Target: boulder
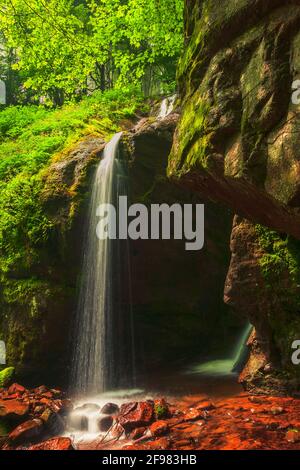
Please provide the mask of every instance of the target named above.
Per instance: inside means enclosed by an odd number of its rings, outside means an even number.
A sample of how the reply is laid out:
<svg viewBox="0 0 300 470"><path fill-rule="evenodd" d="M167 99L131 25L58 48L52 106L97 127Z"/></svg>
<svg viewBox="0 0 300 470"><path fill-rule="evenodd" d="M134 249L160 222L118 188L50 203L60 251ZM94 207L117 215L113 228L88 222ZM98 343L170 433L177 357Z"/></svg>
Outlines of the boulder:
<svg viewBox="0 0 300 470"><path fill-rule="evenodd" d="M119 406L113 403L108 403L104 405L101 410L101 414L110 415L117 414L119 411Z"/></svg>
<svg viewBox="0 0 300 470"><path fill-rule="evenodd" d="M9 395L16 394L22 395L27 390L23 386L16 383L14 383L9 387L8 392Z"/></svg>
<svg viewBox="0 0 300 470"><path fill-rule="evenodd" d="M10 400L6 400L4 401L0 400L0 418L7 418L13 420L18 420L25 417L29 414L29 407L28 403L26 403L17 399L14 399Z"/></svg>
<svg viewBox="0 0 300 470"><path fill-rule="evenodd" d="M142 427L134 429L130 435L130 438L133 440L137 440L144 436L147 431L147 428L145 427Z"/></svg>
<svg viewBox="0 0 300 470"><path fill-rule="evenodd" d="M98 421L98 427L101 432L107 432L111 428L113 424L113 420L112 416L107 415L107 416L100 417Z"/></svg>
<svg viewBox="0 0 300 470"><path fill-rule="evenodd" d="M150 401L145 401L143 402L134 402L123 404L120 409L120 413L118 419L119 423L122 425L126 432L129 432L136 428L141 427L148 426L153 421L154 415L154 402Z"/></svg>
<svg viewBox="0 0 300 470"><path fill-rule="evenodd" d="M167 422L162 420L158 421L157 421L152 424L151 425L149 429L152 436L153 437L160 437L166 435L169 431L169 426Z"/></svg>
<svg viewBox="0 0 300 470"><path fill-rule="evenodd" d="M29 450L54 451L62 451L75 450L75 449L70 438L59 437L57 438L50 439L41 443L33 445L23 450Z"/></svg>
<svg viewBox="0 0 300 470"><path fill-rule="evenodd" d="M298 429L290 429L286 434L286 440L291 443L296 443L300 441L300 434Z"/></svg>
<svg viewBox="0 0 300 470"><path fill-rule="evenodd" d="M43 420L37 418L35 419L29 420L21 424L16 428L9 434L8 439L9 443L16 446L36 441L36 440L41 439L45 429Z"/></svg>
<svg viewBox="0 0 300 470"><path fill-rule="evenodd" d="M64 431L65 425L65 424L61 416L57 413L53 411L49 408L45 408L47 409L41 414L40 419L44 422L45 426L45 432L46 432L48 436L55 436L60 434Z"/></svg>

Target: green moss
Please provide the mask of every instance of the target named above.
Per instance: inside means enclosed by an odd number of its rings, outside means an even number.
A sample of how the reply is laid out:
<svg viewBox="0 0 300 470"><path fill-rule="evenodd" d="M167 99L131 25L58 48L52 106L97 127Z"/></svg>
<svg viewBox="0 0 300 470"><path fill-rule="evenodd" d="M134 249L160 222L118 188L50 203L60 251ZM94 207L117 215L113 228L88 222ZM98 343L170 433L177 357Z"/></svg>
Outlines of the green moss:
<svg viewBox="0 0 300 470"><path fill-rule="evenodd" d="M210 107L198 94L195 94L185 106L178 128L179 138L179 144L175 154L171 152L170 159L170 167L172 167L175 162L178 170L182 164L184 169L199 165L203 168L207 168L207 151L209 147L210 137L207 127L207 118Z"/></svg>
<svg viewBox="0 0 300 470"><path fill-rule="evenodd" d="M167 405L159 404L161 403L156 403L154 407L155 416L157 420L163 419L167 417L168 413L168 409Z"/></svg>
<svg viewBox="0 0 300 470"><path fill-rule="evenodd" d="M276 282L280 282L282 279L282 274L287 271L292 284L296 287L300 282L300 242L287 235L281 236L278 233L260 225L256 225L255 229L258 236L259 243L264 253L259 261L263 275L269 287L272 287Z"/></svg>
<svg viewBox="0 0 300 470"><path fill-rule="evenodd" d="M6 387L11 382L14 375L15 371L14 367L10 367L6 368L0 372L0 388L2 387Z"/></svg>
<svg viewBox="0 0 300 470"><path fill-rule="evenodd" d="M300 320L299 316L300 302L300 241L286 235L281 235L267 228L257 224L255 228L262 254L259 260L262 275L265 281L266 288L269 292L265 294L270 298L271 306L268 316L269 321L273 334L274 341L281 353L282 366L289 374L299 376L300 371L292 365L290 358L291 356L291 345L294 340L300 338Z"/></svg>

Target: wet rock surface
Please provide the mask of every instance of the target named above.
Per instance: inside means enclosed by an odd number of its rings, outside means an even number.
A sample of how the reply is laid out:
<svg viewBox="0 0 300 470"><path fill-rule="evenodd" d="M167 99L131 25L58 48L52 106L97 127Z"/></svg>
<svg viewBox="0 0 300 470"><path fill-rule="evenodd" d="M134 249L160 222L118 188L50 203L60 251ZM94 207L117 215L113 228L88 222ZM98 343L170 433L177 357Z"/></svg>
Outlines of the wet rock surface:
<svg viewBox="0 0 300 470"><path fill-rule="evenodd" d="M83 450L96 449L111 450L116 449L127 450L203 450L300 449L300 400L292 397L275 397L267 395L251 395L244 392L231 397L210 399L207 395L192 395L173 398L157 398L150 400L124 403L113 417L109 415L100 415L102 419L110 420L105 429L95 440L87 442L80 441L76 443L69 437L62 437L63 429L47 427L55 415L60 422L67 409L71 410L70 401L64 398L62 392L39 388L37 394L32 390L24 390L19 401L28 400L29 412L23 419L1 442L1 450ZM7 388L1 392L0 404L10 401ZM164 419L157 416L157 404L161 405L160 412L164 414ZM33 401L40 402L43 400L37 414ZM58 408L57 401L64 404L67 400L68 406ZM45 398L45 394L55 396ZM17 399L11 398L12 403ZM46 405L43 399L48 400Z"/></svg>
<svg viewBox="0 0 300 470"><path fill-rule="evenodd" d="M7 389L0 390L0 421L8 425L11 430L8 435L3 437L2 442L3 449L15 448L19 446L34 444L51 437L60 435L64 432L66 425L66 418L73 406L70 400L66 398L62 391L41 386L30 390L18 384L13 384Z"/></svg>
<svg viewBox="0 0 300 470"><path fill-rule="evenodd" d="M168 400L170 417L165 420L155 421L148 427L137 428L124 439L79 444L78 449L104 449L141 450L269 450L300 449L300 400L295 398L272 397L264 395L254 397L242 392L240 395L228 398L216 399L212 402L207 396L195 395Z"/></svg>

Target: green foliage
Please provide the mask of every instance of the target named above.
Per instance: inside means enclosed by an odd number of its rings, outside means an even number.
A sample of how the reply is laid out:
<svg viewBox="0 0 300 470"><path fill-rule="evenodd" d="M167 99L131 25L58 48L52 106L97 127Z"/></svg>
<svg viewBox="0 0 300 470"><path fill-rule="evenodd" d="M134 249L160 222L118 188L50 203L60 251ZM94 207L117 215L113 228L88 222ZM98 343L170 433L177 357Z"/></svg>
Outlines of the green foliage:
<svg viewBox="0 0 300 470"><path fill-rule="evenodd" d="M28 271L32 265L39 263L40 251L49 240L53 230L53 224L46 215L40 197L43 187L42 173L52 161L52 157L67 147L71 146L86 135L94 135L106 137L119 130L119 122L123 119L133 117L138 107L143 107L142 97L134 88L129 91L123 92L121 90L95 94L84 99L81 103L69 105L57 110L47 110L41 106L15 107L10 107L0 112L0 273Z"/></svg>
<svg viewBox="0 0 300 470"><path fill-rule="evenodd" d="M43 94L46 101L50 99L56 104L62 104L64 98L79 97L86 93L87 89L106 89L115 86L126 86L130 83L140 83L143 78L149 83L158 80L168 87L175 82L175 66L183 45L183 0L90 0L84 1L62 0L2 0L0 15L1 32L5 39L6 49L17 51L17 58L11 66L12 70L22 72L25 89L33 89L38 97Z"/></svg>
<svg viewBox="0 0 300 470"><path fill-rule="evenodd" d="M0 372L0 388L8 386L12 380L12 379L14 375L15 371L14 367L10 367L6 368Z"/></svg>

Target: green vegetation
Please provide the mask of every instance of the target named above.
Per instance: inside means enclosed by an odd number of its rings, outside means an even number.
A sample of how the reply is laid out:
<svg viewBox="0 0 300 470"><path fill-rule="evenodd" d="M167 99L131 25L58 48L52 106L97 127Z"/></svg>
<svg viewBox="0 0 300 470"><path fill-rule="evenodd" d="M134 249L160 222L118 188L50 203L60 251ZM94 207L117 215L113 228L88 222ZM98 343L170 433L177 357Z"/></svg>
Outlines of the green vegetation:
<svg viewBox="0 0 300 470"><path fill-rule="evenodd" d="M8 367L1 371L0 372L0 388L9 385L14 375L15 371L14 367Z"/></svg>
<svg viewBox="0 0 300 470"><path fill-rule="evenodd" d="M0 146L0 272L4 273L12 270L16 264L19 268L27 269L37 260L38 254L36 249L49 239L53 223L45 215L40 198L43 187L42 175L44 171L54 158L59 158L59 154L63 149L71 147L79 140L88 135L107 137L119 130L119 123L124 119L133 117L137 108L145 108L142 97L135 89L129 92L111 91L104 93L96 93L92 96L85 98L80 104L70 104L58 110L47 110L39 106L15 107L9 107L0 113L0 134L2 139Z"/></svg>
<svg viewBox="0 0 300 470"><path fill-rule="evenodd" d="M259 245L262 250L262 255L259 260L261 271L265 280L266 288L272 291L272 298L275 304L270 306L270 310L268 316L273 333L275 342L283 357L288 358L284 368L290 371L292 375L299 375L297 371L290 361L291 344L295 338L299 336L300 330L299 312L300 306L300 242L287 235L281 235L267 228L256 224L255 229L258 236Z"/></svg>
<svg viewBox="0 0 300 470"><path fill-rule="evenodd" d="M260 225L256 225L256 230L259 239L259 243L264 252L264 253L260 260L260 264L263 275L269 285L272 286L276 279L280 280L283 273L286 272L289 276L291 280L295 285L300 283L300 257L299 242L291 237L287 236L280 236L278 233Z"/></svg>
<svg viewBox="0 0 300 470"><path fill-rule="evenodd" d="M2 0L0 12L0 43L4 49L4 54L0 54L0 72L9 82L8 96L10 104L43 96L43 101L60 105L67 99L79 99L89 91L97 89L102 91L116 87L123 87L133 83L140 85L147 95L155 90L166 91L175 86L176 65L183 45L183 0L47 0Z"/></svg>

